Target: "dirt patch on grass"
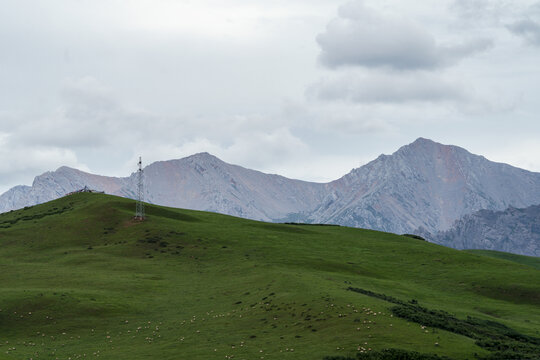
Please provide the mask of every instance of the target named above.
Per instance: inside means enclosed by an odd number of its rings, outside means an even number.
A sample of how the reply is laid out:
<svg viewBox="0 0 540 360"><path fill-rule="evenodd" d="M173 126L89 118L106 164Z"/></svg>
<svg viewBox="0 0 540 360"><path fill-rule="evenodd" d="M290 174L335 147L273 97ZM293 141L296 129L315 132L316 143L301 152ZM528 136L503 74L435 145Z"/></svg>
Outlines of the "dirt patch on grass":
<svg viewBox="0 0 540 360"><path fill-rule="evenodd" d="M127 220L122 223L122 226L123 228L127 228L138 225L143 223L143 221L133 219L132 217L131 219Z"/></svg>

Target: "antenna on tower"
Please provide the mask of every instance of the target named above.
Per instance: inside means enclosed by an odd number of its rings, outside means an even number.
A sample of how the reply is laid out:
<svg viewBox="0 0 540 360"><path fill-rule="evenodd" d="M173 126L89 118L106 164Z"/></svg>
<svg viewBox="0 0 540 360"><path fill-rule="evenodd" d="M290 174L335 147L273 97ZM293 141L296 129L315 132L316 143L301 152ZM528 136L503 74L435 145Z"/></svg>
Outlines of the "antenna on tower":
<svg viewBox="0 0 540 360"><path fill-rule="evenodd" d="M144 183L142 163L142 159L143 158L139 157L138 168L138 185L137 194L136 211L134 219L141 221L145 219L144 206Z"/></svg>

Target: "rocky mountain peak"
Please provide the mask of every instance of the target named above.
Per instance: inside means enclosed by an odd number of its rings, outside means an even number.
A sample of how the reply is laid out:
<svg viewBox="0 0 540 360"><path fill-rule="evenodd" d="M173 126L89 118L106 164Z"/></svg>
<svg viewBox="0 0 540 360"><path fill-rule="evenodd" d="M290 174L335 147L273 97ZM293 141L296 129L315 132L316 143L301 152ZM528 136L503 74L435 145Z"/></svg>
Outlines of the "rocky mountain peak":
<svg viewBox="0 0 540 360"><path fill-rule="evenodd" d="M451 227L454 221L465 215L482 209L501 210L511 206L523 207L540 203L540 174L533 173L504 164L494 163L481 156L475 155L460 147L451 145L444 145L425 138L419 138L413 143L403 146L391 155L383 155L329 184L335 195L312 214L311 219L315 222L323 221L357 227L364 227L393 232L403 233L422 227L430 230L445 230Z"/></svg>
<svg viewBox="0 0 540 360"><path fill-rule="evenodd" d="M441 144L432 140L420 137L410 144L403 146L394 153L393 155L409 157L439 157L443 156L448 157L476 157L481 158L480 156L472 154L466 150L458 146Z"/></svg>
<svg viewBox="0 0 540 360"><path fill-rule="evenodd" d="M71 167L65 166L61 166L54 172L61 173L79 172L83 172L82 171Z"/></svg>
<svg viewBox="0 0 540 360"><path fill-rule="evenodd" d="M154 171L176 168L205 169L210 166L216 168L225 167L229 165L221 160L215 156L207 152L200 152L184 158L164 161L158 161L151 164L146 167L145 170Z"/></svg>
<svg viewBox="0 0 540 360"><path fill-rule="evenodd" d="M404 145L413 147L418 146L444 146L443 144L439 143L427 138L422 137L418 137L415 141L408 145Z"/></svg>
<svg viewBox="0 0 540 360"><path fill-rule="evenodd" d="M225 163L217 157L207 152L200 152L187 157L181 160L187 161L198 162L214 162Z"/></svg>

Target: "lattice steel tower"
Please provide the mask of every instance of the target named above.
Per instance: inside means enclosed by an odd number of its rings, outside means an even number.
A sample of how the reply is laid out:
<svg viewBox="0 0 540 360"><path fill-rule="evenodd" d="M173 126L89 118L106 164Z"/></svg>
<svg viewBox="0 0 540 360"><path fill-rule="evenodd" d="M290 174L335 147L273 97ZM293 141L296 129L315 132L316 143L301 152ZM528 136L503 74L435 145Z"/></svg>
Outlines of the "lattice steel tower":
<svg viewBox="0 0 540 360"><path fill-rule="evenodd" d="M144 220L145 218L144 205L144 181L142 165L142 159L143 158L139 157L138 168L138 186L137 195L136 210L135 219L138 220Z"/></svg>

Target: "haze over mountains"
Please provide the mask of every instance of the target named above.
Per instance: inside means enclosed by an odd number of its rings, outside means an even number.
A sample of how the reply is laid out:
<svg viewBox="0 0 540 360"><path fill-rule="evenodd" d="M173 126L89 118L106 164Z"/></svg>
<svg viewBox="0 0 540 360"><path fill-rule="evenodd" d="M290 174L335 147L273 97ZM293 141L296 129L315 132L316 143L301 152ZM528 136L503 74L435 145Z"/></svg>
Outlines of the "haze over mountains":
<svg viewBox="0 0 540 360"><path fill-rule="evenodd" d="M337 180L323 184L290 179L277 175L271 175L226 163L207 153L201 153L183 159L155 162L145 167L145 200L155 204L216 212L264 221L300 221L320 223L329 223L401 233L413 232L420 227L430 233L449 230L455 222L464 216L482 210L504 210L510 207L523 208L540 203L540 173L534 173L504 164L492 162L457 146L443 145L420 137L414 142L401 148L391 155L383 155ZM100 176L61 166L58 170L37 176L31 186L16 186L0 196L0 211L3 212L51 200L85 186L111 194L135 198L136 174L123 178Z"/></svg>

